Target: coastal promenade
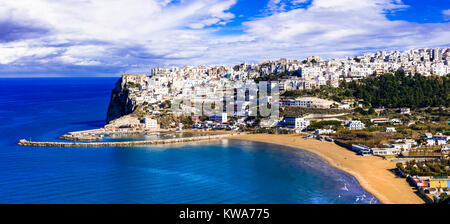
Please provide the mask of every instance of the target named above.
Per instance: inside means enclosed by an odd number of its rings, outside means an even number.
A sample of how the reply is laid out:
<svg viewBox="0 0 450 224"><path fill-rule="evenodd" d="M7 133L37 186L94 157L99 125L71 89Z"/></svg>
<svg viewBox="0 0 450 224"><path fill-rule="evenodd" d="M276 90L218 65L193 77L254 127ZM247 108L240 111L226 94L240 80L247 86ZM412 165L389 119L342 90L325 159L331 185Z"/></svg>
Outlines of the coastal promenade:
<svg viewBox="0 0 450 224"><path fill-rule="evenodd" d="M181 138L176 138L155 140L137 141L115 142L39 142L29 141L22 139L16 144L23 146L46 147L129 147L147 145L166 144L188 142L220 139L244 134L245 133L238 134L234 133L232 134L226 134L214 135L200 136Z"/></svg>

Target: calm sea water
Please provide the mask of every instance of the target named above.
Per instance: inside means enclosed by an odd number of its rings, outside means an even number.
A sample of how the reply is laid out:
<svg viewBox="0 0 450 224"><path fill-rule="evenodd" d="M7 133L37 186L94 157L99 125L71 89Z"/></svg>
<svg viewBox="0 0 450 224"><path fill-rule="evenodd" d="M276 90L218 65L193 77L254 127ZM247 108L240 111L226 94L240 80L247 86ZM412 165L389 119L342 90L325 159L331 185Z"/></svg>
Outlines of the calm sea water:
<svg viewBox="0 0 450 224"><path fill-rule="evenodd" d="M16 142L22 138L34 140L57 140L58 136L70 131L102 127L104 121L111 91L117 78L38 78L36 79L0 79L0 203L379 203L374 197L362 189L354 177L334 168L312 153L287 147L237 140L224 140L207 143L194 143L185 145L155 146L128 148L31 148L17 146Z"/></svg>

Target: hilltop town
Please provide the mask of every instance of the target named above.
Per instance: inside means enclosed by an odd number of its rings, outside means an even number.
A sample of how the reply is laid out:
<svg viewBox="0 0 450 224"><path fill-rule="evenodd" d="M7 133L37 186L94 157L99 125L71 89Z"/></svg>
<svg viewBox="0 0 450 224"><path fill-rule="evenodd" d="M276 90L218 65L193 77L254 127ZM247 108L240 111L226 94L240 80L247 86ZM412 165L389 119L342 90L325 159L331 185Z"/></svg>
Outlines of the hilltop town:
<svg viewBox="0 0 450 224"><path fill-rule="evenodd" d="M219 90L228 85L236 87L236 82L257 81L268 81L277 82L280 91L311 90L326 87L338 88L342 81L347 82L399 71L409 74L420 74L424 76L444 76L450 73L450 51L447 47L443 49L438 48L434 49L413 49L404 52L394 51L389 53L382 51L375 53L367 53L363 56L349 57L342 59L330 59L324 60L319 57L312 56L302 61L281 59L276 61L271 61L250 65L246 63L230 67L218 66L190 66L166 68L153 68L152 74L138 75L124 75L120 84L116 87L115 92L119 94L122 89L126 88L129 101L134 101L133 105L150 105L172 100L177 97L197 98L203 100L215 97ZM282 107L288 104L309 106L328 107L334 103L343 110L350 107L345 102L333 102L316 99L306 99L301 102L283 102ZM130 113L133 108L126 108L122 111L108 111L108 122L123 115Z"/></svg>

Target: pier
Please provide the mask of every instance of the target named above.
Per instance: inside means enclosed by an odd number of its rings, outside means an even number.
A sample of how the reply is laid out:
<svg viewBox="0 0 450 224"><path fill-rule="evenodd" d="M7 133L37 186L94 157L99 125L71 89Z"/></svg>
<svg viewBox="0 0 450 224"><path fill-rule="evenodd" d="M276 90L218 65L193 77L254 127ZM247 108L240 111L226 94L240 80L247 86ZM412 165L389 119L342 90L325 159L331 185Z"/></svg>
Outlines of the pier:
<svg viewBox="0 0 450 224"><path fill-rule="evenodd" d="M148 145L165 144L177 143L198 141L209 140L214 140L232 136L241 134L223 134L221 135L215 135L201 136L181 138L164 139L154 140L137 141L115 142L39 142L29 141L24 139L20 140L17 144L23 146L46 147L128 147Z"/></svg>

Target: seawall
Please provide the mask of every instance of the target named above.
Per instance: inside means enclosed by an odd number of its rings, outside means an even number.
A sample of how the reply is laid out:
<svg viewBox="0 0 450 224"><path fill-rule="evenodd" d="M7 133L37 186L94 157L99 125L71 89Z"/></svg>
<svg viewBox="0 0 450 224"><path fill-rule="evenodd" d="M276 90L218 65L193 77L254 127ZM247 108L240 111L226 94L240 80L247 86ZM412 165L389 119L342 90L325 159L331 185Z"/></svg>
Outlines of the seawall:
<svg viewBox="0 0 450 224"><path fill-rule="evenodd" d="M240 134L224 134L222 135L215 135L201 136L182 138L177 138L156 140L138 141L114 142L36 142L24 140L20 140L17 144L23 146L46 147L128 147L146 145L165 144L187 142L219 139L236 135Z"/></svg>

